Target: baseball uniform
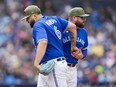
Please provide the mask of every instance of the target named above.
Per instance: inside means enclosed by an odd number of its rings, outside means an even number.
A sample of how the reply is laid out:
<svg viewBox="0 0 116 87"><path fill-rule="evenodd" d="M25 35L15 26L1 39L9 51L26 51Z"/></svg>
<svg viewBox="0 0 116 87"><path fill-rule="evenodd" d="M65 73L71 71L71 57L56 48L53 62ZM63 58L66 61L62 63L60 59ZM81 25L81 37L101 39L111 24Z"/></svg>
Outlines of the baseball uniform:
<svg viewBox="0 0 116 87"><path fill-rule="evenodd" d="M66 65L68 65L67 74L67 79L68 87L78 87L76 86L77 84L77 69L76 64L78 63L78 59L72 57L72 55L70 53L70 38L69 33L67 30L65 33L64 31L63 38L63 42L64 46L63 44L64 49L64 53L66 58L66 60L68 64ZM77 29L77 37L76 44L77 48L81 49L82 51L83 57L84 59L87 55L88 40L88 37L87 32L85 28L81 28Z"/></svg>
<svg viewBox="0 0 116 87"><path fill-rule="evenodd" d="M67 65L66 61L64 57L63 47L62 40L62 35L63 31L67 28L68 24L68 21L67 21L56 16L43 16L42 18L37 21L34 25L33 30L33 36L35 47L39 42L39 41L43 40L47 40L48 43L47 48L45 54L40 63L40 64L45 63L45 62L53 59L55 62L56 63L53 72L48 75L39 74L38 80L38 84L37 87L67 87L66 79L66 75Z"/></svg>

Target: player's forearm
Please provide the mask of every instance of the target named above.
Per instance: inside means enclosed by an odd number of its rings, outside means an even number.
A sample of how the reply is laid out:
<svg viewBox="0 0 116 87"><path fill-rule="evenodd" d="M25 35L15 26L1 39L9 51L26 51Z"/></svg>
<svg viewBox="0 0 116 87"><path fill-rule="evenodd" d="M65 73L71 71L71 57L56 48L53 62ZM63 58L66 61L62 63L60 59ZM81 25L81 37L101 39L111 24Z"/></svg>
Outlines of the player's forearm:
<svg viewBox="0 0 116 87"><path fill-rule="evenodd" d="M36 56L35 57L34 66L38 66L45 53L47 45L47 41L40 41L37 47Z"/></svg>
<svg viewBox="0 0 116 87"><path fill-rule="evenodd" d="M70 33L70 39L71 47L75 47L76 45L76 36L75 38L76 34L76 31L73 32L72 30Z"/></svg>
<svg viewBox="0 0 116 87"><path fill-rule="evenodd" d="M76 25L72 23L70 23L68 29L68 30L70 34L71 47L75 46L74 47L77 45L76 44L76 38L77 36Z"/></svg>

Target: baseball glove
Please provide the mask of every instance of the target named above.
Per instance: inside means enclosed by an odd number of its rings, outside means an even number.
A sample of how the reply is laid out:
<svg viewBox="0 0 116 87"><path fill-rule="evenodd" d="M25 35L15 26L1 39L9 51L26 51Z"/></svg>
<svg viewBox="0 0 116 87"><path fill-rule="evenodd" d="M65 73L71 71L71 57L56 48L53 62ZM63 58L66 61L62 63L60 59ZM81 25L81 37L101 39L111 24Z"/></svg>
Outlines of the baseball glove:
<svg viewBox="0 0 116 87"><path fill-rule="evenodd" d="M40 66L40 71L38 71L42 74L47 75L54 69L55 64L54 60L51 60L47 61L47 63L42 63Z"/></svg>

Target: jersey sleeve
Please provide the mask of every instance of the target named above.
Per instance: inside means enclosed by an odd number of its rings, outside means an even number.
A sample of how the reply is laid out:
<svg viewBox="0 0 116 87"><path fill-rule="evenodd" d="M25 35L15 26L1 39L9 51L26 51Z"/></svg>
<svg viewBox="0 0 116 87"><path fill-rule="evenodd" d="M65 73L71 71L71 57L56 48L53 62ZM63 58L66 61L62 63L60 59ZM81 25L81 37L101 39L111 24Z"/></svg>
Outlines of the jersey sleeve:
<svg viewBox="0 0 116 87"><path fill-rule="evenodd" d="M65 31L67 28L69 24L69 21L66 20L62 18L58 17L57 17L63 29L62 31Z"/></svg>
<svg viewBox="0 0 116 87"><path fill-rule="evenodd" d="M87 56L88 52L88 36L86 31L86 40L84 46L84 48L82 50L83 58L85 58Z"/></svg>
<svg viewBox="0 0 116 87"><path fill-rule="evenodd" d="M33 30L33 35L34 43L37 47L37 45L39 42L39 41L43 40L47 40L47 34L45 29L44 26L34 25Z"/></svg>

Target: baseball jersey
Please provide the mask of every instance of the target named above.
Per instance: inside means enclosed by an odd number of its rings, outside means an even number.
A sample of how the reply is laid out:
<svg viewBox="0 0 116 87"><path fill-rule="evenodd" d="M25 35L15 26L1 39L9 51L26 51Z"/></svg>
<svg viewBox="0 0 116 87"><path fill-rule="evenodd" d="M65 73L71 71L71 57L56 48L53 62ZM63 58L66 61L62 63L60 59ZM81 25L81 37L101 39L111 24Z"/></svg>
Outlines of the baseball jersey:
<svg viewBox="0 0 116 87"><path fill-rule="evenodd" d="M39 41L43 40L47 40L48 43L47 46L45 54L40 63L40 64L46 61L59 57L64 57L63 47L62 38L63 31L67 28L69 22L66 20L56 16L43 16L42 18L37 21L34 25L33 30L33 38L35 47L37 47L37 46L39 42Z"/></svg>
<svg viewBox="0 0 116 87"><path fill-rule="evenodd" d="M77 48L81 49L84 57L83 57L84 59L87 55L88 39L88 37L87 32L85 28L81 28L77 29L77 37L76 44ZM76 63L74 64L78 63L78 59L72 57L71 53L70 52L70 39L69 32L67 31L65 31L63 35L63 42L64 52L66 59L68 63Z"/></svg>

